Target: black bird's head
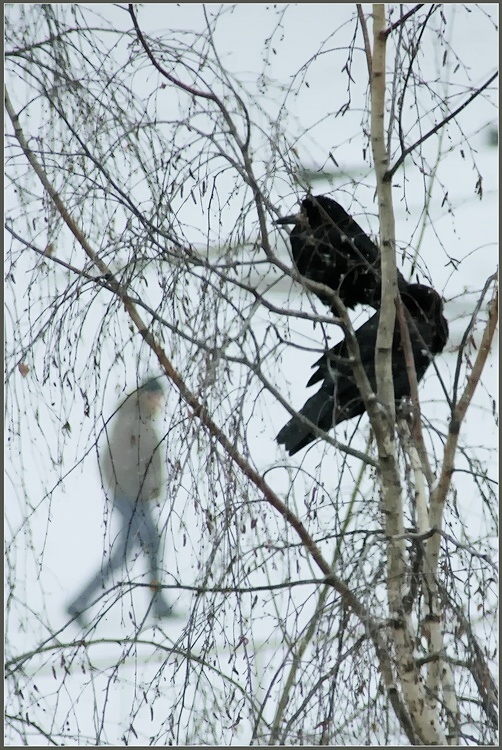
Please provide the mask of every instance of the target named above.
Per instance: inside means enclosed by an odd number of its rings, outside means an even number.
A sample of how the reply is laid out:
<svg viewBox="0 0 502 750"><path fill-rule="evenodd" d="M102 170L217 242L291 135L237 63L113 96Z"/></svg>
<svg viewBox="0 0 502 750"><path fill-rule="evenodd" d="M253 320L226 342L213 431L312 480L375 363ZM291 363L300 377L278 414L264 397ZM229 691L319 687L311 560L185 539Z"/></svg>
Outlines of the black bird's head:
<svg viewBox="0 0 502 750"><path fill-rule="evenodd" d="M295 214L290 214L274 221L274 225L293 225L296 227L308 227L308 218L305 212L301 209Z"/></svg>
<svg viewBox="0 0 502 750"><path fill-rule="evenodd" d="M323 196L308 196L302 201L299 213L288 215L275 221L275 225L293 225L289 235L294 264L299 273L306 278L316 282L322 283L334 290L339 291L340 284L347 270L345 258L337 258L336 247L330 240L329 232L335 224L334 220L326 214L325 209L333 201ZM332 302L331 297L320 292L316 292L317 296L329 307Z"/></svg>
<svg viewBox="0 0 502 750"><path fill-rule="evenodd" d="M312 231L313 227L310 221L309 214L306 209L307 199L303 199L300 210L297 213L288 215L275 221L274 225L293 225L290 236L294 260L298 263L299 256L307 249L307 255L310 255L314 246ZM302 267L297 270L305 274L305 268Z"/></svg>
<svg viewBox="0 0 502 750"><path fill-rule="evenodd" d="M337 219L337 211L338 205L331 199L326 196L314 196L308 195L302 201L300 211L295 214L291 214L275 221L275 225L285 225L292 224L301 228L309 227L312 229L316 229L325 224L329 224L331 220L336 223Z"/></svg>
<svg viewBox="0 0 502 750"><path fill-rule="evenodd" d="M323 195L315 196L308 195L302 202L302 211L306 216L309 224L312 228L316 228L325 224L333 223L338 224L340 217L340 207L335 201L328 197Z"/></svg>

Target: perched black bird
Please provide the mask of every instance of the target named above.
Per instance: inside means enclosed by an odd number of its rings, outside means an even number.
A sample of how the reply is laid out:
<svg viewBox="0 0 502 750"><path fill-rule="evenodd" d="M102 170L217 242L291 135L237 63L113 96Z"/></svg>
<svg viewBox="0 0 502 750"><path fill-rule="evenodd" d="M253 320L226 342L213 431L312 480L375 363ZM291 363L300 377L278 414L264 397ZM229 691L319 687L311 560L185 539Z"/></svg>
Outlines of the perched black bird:
<svg viewBox="0 0 502 750"><path fill-rule="evenodd" d="M322 380L321 389L307 401L299 412L325 432L333 426L353 417L363 414L365 410L364 404L353 375L345 340L342 340L318 360L313 366L318 368L308 382L308 386ZM417 381L421 380L434 356L442 351L448 338L448 325L443 313L443 304L440 295L432 288L418 284L407 284L406 290L401 293L403 304L408 312L407 318L416 371ZM376 390L375 363L375 350L380 311L378 311L355 332L359 346L361 360L372 388ZM396 401L410 395L410 386L398 323L396 319L392 349L392 371ZM317 438L299 419L294 417L281 429L276 439L292 455Z"/></svg>
<svg viewBox="0 0 502 750"><path fill-rule="evenodd" d="M378 310L381 294L380 265L380 252L378 248L359 226L336 201L325 196L306 196L302 203L300 213L277 220L275 224L294 224L290 236L293 258L299 273L310 280L323 283L338 292L346 307L353 308L359 303L367 304ZM402 292L408 285L402 274L398 273L398 287ZM324 304L331 306L333 300L319 292L318 296ZM336 316L337 310L332 306L332 311Z"/></svg>

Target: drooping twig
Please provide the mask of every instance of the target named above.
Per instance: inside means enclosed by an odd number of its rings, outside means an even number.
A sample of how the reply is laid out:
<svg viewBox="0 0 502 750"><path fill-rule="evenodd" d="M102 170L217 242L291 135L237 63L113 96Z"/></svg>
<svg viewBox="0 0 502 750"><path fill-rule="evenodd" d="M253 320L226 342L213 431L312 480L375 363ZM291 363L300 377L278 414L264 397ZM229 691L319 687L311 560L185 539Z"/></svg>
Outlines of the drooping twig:
<svg viewBox="0 0 502 750"><path fill-rule="evenodd" d="M347 583L335 573L300 519L272 489L238 449L235 444L215 422L207 409L188 387L167 356L162 346L141 317L125 286L119 283L112 271L93 248L80 228L74 220L31 149L24 134L8 93L5 88L5 106L13 127L15 136L28 162L66 224L87 256L107 280L108 288L120 299L131 322L147 345L156 356L165 373L191 411L191 416L197 419L214 440L221 446L227 456L258 491L266 502L270 504L296 532L305 548L325 577L325 583L335 589L347 607L358 617L374 647L382 678L397 715L407 713L399 695L395 689L392 667L388 657L387 645L381 631L380 622L372 618L367 608L358 598ZM405 721L403 727L412 742L416 737ZM54 634L50 635L50 641L54 640Z"/></svg>

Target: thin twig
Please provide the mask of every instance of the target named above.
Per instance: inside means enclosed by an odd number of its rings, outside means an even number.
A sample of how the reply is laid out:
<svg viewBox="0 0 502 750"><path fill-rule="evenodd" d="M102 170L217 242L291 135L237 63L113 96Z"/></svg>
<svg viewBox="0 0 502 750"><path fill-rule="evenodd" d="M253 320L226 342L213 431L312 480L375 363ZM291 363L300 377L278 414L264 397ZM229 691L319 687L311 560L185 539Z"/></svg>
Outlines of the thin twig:
<svg viewBox="0 0 502 750"><path fill-rule="evenodd" d="M403 302L399 299L396 304L397 310L397 315L407 372L413 409L413 437L429 487L431 487L434 481L434 476L428 458L422 431L421 420L421 413L418 392L418 383L408 323L409 315L405 318Z"/></svg>
<svg viewBox="0 0 502 750"><path fill-rule="evenodd" d="M454 469L454 458L458 441L461 425L480 379L484 367L492 346L498 319L498 289L496 289L488 309L488 319L484 330L482 340L474 364L470 373L463 393L451 416L447 440L444 451L444 457L442 470L438 485L433 495L433 500L430 504L440 508L444 505ZM438 519L431 516L432 525L440 526Z"/></svg>
<svg viewBox="0 0 502 750"><path fill-rule="evenodd" d="M393 166L385 173L384 180L390 183L395 173L400 167L408 155L429 138L436 133L454 118L487 88L498 76L498 72L496 72L460 106L447 117L431 129L411 146L404 151Z"/></svg>
<svg viewBox="0 0 502 750"><path fill-rule="evenodd" d="M106 278L111 291L120 299L132 323L147 345L156 356L166 375L172 382L192 414L219 444L229 458L256 488L266 502L270 504L296 532L305 548L325 577L325 582L336 590L344 602L359 619L373 644L386 685L390 688L392 681L387 652L378 623L346 583L333 570L322 554L318 546L300 519L272 489L239 451L234 443L215 422L206 408L190 390L167 356L163 348L141 317L125 287L119 283L111 270L94 250L72 217L29 146L8 93L5 88L5 106L13 127L16 138L29 163L68 227L87 256ZM53 633L49 640L55 638Z"/></svg>
<svg viewBox="0 0 502 750"><path fill-rule="evenodd" d="M394 31L401 26L412 16L426 4L419 4L406 13L399 19L388 27L384 32L386 37L387 37Z"/></svg>
<svg viewBox="0 0 502 750"><path fill-rule="evenodd" d="M490 285L497 280L498 274L494 273L487 279L468 324L464 332L459 346L452 391L451 407L452 413L456 406L459 380L462 361L462 356L469 336L474 326L486 293Z"/></svg>

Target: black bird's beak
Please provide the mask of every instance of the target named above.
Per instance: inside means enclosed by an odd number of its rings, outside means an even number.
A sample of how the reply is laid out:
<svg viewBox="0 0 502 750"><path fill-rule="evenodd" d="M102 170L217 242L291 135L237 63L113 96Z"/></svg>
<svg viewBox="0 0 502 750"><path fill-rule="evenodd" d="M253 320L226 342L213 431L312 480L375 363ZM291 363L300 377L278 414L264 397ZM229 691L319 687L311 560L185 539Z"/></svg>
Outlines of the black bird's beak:
<svg viewBox="0 0 502 750"><path fill-rule="evenodd" d="M299 213L286 216L277 220L273 222L275 226L276 225L283 225L294 224L296 225L302 223L303 219L303 215L300 211Z"/></svg>

